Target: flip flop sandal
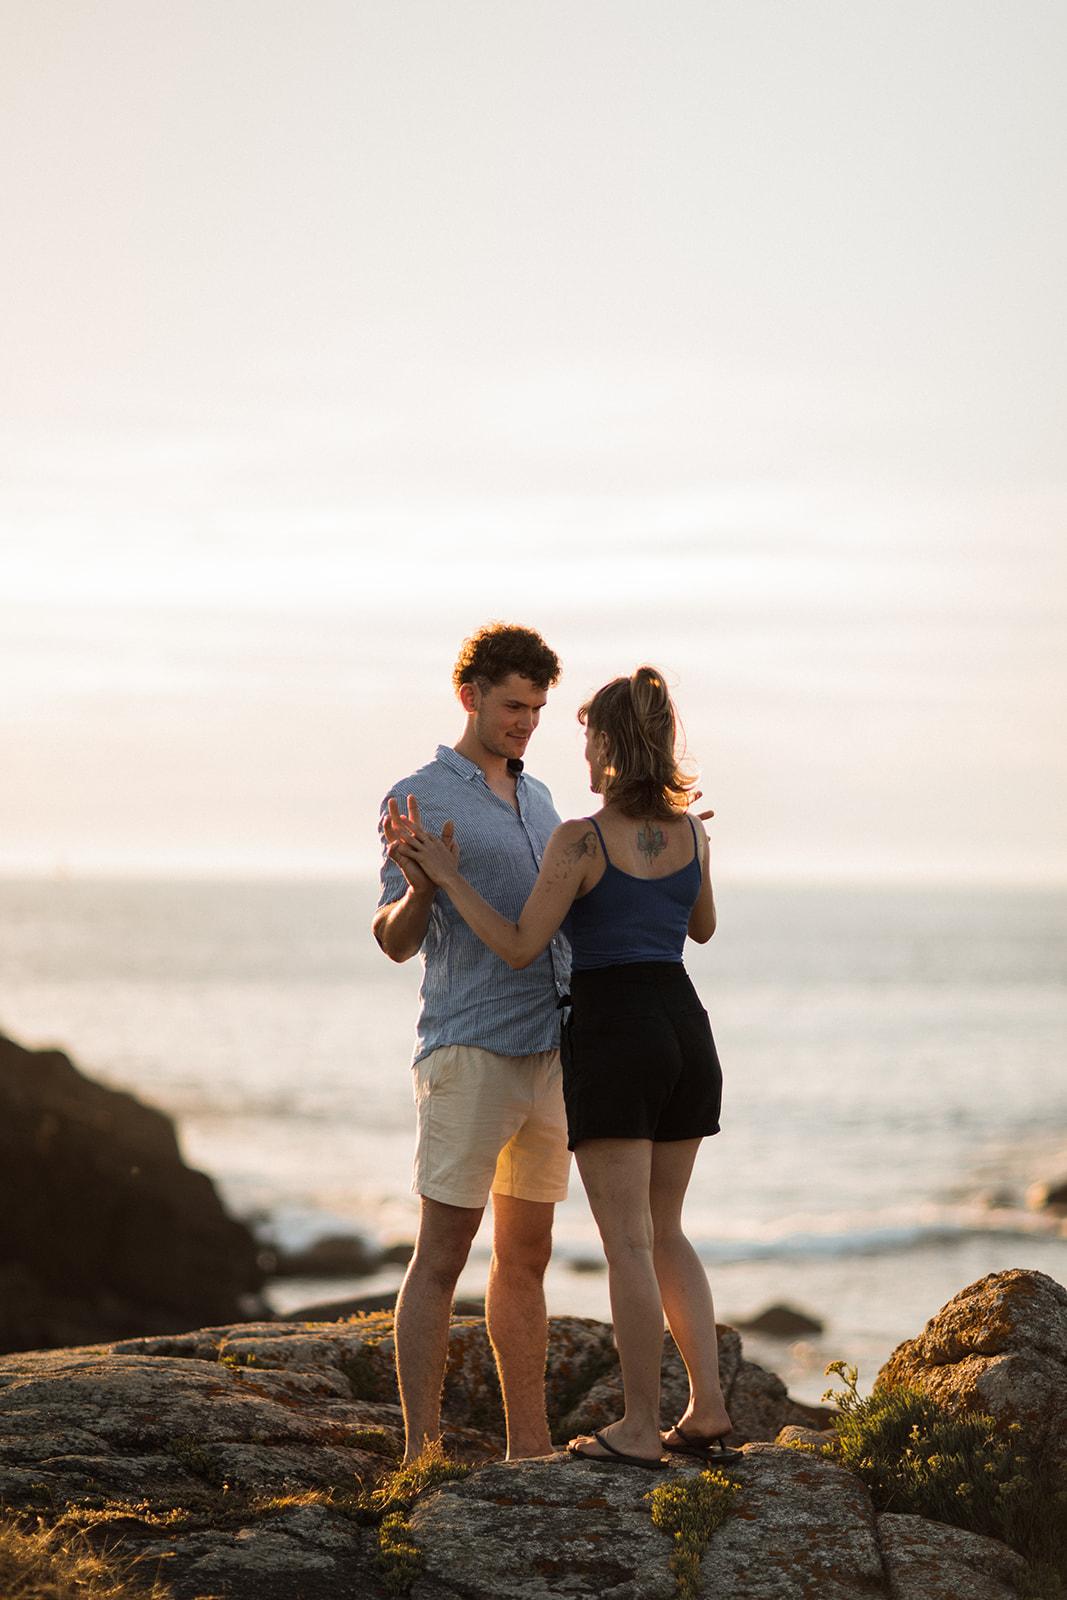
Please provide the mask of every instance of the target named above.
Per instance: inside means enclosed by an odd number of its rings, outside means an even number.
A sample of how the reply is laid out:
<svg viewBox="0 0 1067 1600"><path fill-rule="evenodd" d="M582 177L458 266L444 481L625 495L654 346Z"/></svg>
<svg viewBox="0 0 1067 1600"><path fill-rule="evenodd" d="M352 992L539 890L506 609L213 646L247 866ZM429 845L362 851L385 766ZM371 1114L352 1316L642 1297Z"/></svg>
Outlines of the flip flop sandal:
<svg viewBox="0 0 1067 1600"><path fill-rule="evenodd" d="M663 1470L666 1464L662 1457L651 1458L629 1455L618 1450L598 1431L593 1430L591 1437L608 1453L604 1456L591 1455L580 1447L577 1440L572 1440L567 1447L567 1453L575 1458L588 1461L605 1462L609 1465L621 1464L651 1470Z"/></svg>
<svg viewBox="0 0 1067 1600"><path fill-rule="evenodd" d="M691 1456L717 1464L743 1459L743 1454L741 1450L725 1446L723 1442L724 1434L701 1436L687 1433L676 1423L671 1430L683 1443L671 1443L664 1439L664 1450L670 1454Z"/></svg>

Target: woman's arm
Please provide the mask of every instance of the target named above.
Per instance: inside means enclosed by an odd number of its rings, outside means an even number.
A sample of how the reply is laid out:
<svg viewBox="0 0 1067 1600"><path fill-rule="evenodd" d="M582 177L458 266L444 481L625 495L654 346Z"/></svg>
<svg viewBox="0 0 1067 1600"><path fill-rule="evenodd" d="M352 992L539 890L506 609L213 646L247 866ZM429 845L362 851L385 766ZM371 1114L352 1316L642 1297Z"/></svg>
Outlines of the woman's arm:
<svg viewBox="0 0 1067 1600"><path fill-rule="evenodd" d="M709 941L716 929L716 912L710 868L710 843L702 823L697 822L697 842L701 860L701 886L688 923L688 936L697 942L704 943Z"/></svg>
<svg viewBox="0 0 1067 1600"><path fill-rule="evenodd" d="M520 969L529 965L548 946L582 887L599 848L594 829L583 819L557 826L548 842L538 877L517 922L510 922L488 904L460 874L453 856L436 838L409 826L404 841L392 847L400 855L406 854L444 891L472 931L512 968Z"/></svg>

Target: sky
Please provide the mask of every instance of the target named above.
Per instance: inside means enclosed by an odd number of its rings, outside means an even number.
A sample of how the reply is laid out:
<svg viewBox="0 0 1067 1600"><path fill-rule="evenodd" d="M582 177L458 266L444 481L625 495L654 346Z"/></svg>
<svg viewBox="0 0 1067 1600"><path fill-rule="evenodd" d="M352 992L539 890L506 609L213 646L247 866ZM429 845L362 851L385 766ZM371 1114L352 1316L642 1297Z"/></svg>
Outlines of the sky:
<svg viewBox="0 0 1067 1600"><path fill-rule="evenodd" d="M1064 8L1057 3L831 0L384 3L12 0L0 59L0 315L0 872L354 873L373 869L380 795L463 729L449 674L461 638L497 616L540 628L565 665L528 758L567 816L590 809L573 711L595 686L649 659L667 671L700 769L722 874L807 880L1067 882L1067 497Z"/></svg>

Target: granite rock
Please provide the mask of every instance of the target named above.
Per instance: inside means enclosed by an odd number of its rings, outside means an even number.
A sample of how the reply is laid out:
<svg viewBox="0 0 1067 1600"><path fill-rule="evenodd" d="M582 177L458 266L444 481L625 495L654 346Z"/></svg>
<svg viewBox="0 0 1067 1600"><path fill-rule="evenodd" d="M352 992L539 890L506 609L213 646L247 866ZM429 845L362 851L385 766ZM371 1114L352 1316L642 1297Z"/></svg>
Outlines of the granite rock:
<svg viewBox="0 0 1067 1600"><path fill-rule="evenodd" d="M1034 1454L1046 1453L1051 1464L1067 1468L1067 1289L1040 1272L1016 1269L991 1274L959 1292L930 1320L918 1338L900 1344L880 1371L877 1382L882 1388L910 1384L955 1410L975 1410L992 1415L1002 1426L1020 1425L1024 1446Z"/></svg>
<svg viewBox="0 0 1067 1600"><path fill-rule="evenodd" d="M982 1535L915 1516L882 1513L877 1519L877 1534L886 1570L890 1600L1017 1600L1019 1592L1017 1581L1026 1570L1024 1560L1000 1542Z"/></svg>

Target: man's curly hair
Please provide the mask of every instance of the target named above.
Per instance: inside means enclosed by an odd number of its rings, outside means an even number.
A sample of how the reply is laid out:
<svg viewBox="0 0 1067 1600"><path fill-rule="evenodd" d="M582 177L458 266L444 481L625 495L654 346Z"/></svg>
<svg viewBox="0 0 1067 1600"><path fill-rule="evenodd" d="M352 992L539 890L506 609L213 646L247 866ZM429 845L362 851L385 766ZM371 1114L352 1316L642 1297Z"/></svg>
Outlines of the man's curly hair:
<svg viewBox="0 0 1067 1600"><path fill-rule="evenodd" d="M538 689L546 690L557 682L561 672L559 659L535 630L493 621L464 641L453 671L453 685L457 692L463 683L476 682L482 685L496 685L513 673L529 679Z"/></svg>

